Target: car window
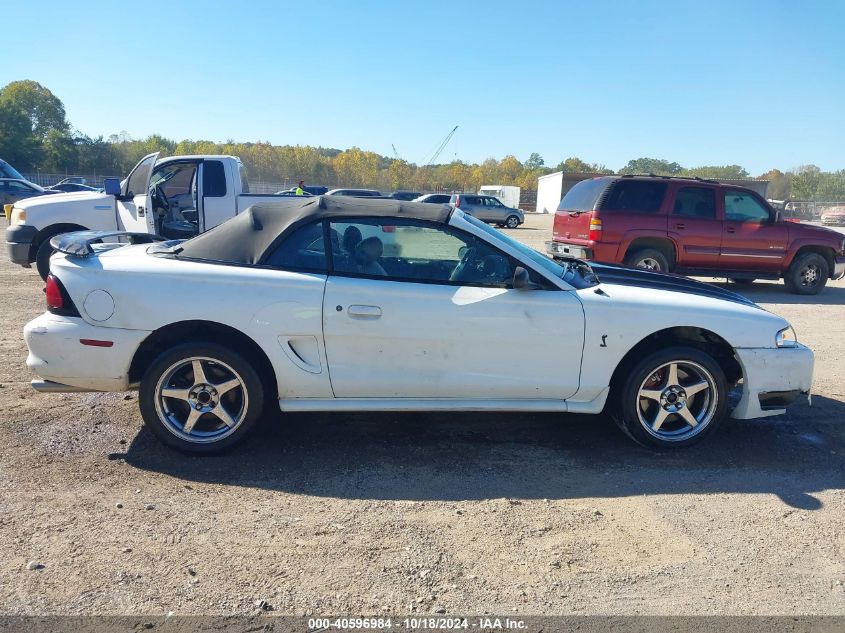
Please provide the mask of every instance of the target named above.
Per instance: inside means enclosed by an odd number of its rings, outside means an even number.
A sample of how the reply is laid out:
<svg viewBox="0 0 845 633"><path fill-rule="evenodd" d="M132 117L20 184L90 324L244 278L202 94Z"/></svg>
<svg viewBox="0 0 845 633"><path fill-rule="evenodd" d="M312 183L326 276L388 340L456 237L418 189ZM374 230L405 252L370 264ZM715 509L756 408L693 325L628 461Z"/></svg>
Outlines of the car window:
<svg viewBox="0 0 845 633"><path fill-rule="evenodd" d="M282 242L263 262L266 265L279 268L324 273L328 270L322 222L315 222L298 228Z"/></svg>
<svg viewBox="0 0 845 633"><path fill-rule="evenodd" d="M35 193L39 191L24 183L16 182L12 181L8 181L8 189L11 191L16 192Z"/></svg>
<svg viewBox="0 0 845 633"><path fill-rule="evenodd" d="M486 242L472 235L459 232L443 225L414 220L391 218L368 218L343 221L332 221L329 227L340 236L340 253L333 253L333 272L411 282L509 287L513 279L514 265L508 256Z"/></svg>
<svg viewBox="0 0 845 633"><path fill-rule="evenodd" d="M606 201L602 206L602 210L624 211L633 213L654 214L660 210L667 187L666 183L650 181L618 180L613 186Z"/></svg>
<svg viewBox="0 0 845 633"><path fill-rule="evenodd" d="M482 205L480 198L477 196L462 196L462 202L469 205Z"/></svg>
<svg viewBox="0 0 845 633"><path fill-rule="evenodd" d="M206 160L203 164L203 195L206 197L225 197L227 192L225 172L223 162L216 160Z"/></svg>
<svg viewBox="0 0 845 633"><path fill-rule="evenodd" d="M572 186L559 203L558 210L577 211L592 211L607 187L608 181L606 178L594 178L581 181Z"/></svg>
<svg viewBox="0 0 845 633"><path fill-rule="evenodd" d="M485 203L487 206L500 208L504 206L498 199L490 197L486 198L485 199Z"/></svg>
<svg viewBox="0 0 845 633"><path fill-rule="evenodd" d="M724 203L726 220L739 222L760 223L764 223L770 220L770 211L765 207L754 197L750 194L743 192L733 191L729 191L725 193Z"/></svg>
<svg viewBox="0 0 845 633"><path fill-rule="evenodd" d="M694 218L711 219L715 219L716 215L715 202L715 192L713 188L699 187L685 187L678 190L676 194L673 209L673 214L679 216Z"/></svg>

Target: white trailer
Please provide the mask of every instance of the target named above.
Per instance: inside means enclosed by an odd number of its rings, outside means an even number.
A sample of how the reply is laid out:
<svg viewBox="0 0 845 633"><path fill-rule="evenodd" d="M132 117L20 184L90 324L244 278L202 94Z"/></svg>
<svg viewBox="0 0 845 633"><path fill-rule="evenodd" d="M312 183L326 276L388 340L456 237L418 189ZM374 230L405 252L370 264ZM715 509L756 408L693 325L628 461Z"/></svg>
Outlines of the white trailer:
<svg viewBox="0 0 845 633"><path fill-rule="evenodd" d="M484 185L479 189L478 194L496 197L506 206L515 209L519 208L520 194L520 187L516 186L496 185Z"/></svg>
<svg viewBox="0 0 845 633"><path fill-rule="evenodd" d="M563 172L557 172L550 174L538 177L536 212L546 214L555 212L562 198L563 178Z"/></svg>

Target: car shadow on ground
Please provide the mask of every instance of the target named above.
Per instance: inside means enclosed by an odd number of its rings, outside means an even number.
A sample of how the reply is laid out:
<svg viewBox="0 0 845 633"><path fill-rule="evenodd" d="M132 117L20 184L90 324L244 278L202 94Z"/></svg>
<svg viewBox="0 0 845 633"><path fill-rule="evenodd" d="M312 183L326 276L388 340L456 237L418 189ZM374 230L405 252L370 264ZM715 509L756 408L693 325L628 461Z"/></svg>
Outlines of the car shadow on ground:
<svg viewBox="0 0 845 633"><path fill-rule="evenodd" d="M845 403L817 396L812 407L796 401L789 416L749 421L727 420L719 432L693 448L658 453L638 446L621 433L606 416L452 413L304 414L273 415L232 452L217 456L195 457L182 455L163 446L148 430L142 429L124 452L109 455L139 469L163 473L189 481L251 487L309 495L357 499L403 500L566 499L688 493L772 493L792 507L813 510L823 506L811 493L845 487L845 435L841 427Z"/></svg>
<svg viewBox="0 0 845 633"><path fill-rule="evenodd" d="M845 305L845 287L837 286L827 286L818 295L801 295L790 293L782 282L768 281L760 281L750 285L744 285L712 279L702 278L703 280L744 296L757 303L820 305Z"/></svg>

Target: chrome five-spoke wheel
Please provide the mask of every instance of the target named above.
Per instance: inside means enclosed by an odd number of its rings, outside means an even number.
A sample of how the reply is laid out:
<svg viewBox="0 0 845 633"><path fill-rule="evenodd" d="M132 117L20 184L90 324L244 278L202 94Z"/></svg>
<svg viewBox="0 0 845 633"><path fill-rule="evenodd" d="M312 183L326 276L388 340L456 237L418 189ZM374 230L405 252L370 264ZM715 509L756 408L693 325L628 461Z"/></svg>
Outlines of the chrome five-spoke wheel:
<svg viewBox="0 0 845 633"><path fill-rule="evenodd" d="M718 402L718 396L714 378L703 366L691 361L673 361L660 366L643 381L639 388L637 408L640 422L645 430L660 439L671 441L684 440L698 433L710 423L715 414Z"/></svg>
<svg viewBox="0 0 845 633"><path fill-rule="evenodd" d="M242 378L233 368L218 360L204 357L195 357L178 361L166 370L156 386L156 410L167 429L179 437L195 442L215 441L232 433L242 423L248 407L248 396Z"/></svg>
<svg viewBox="0 0 845 633"><path fill-rule="evenodd" d="M262 382L250 362L234 351L214 343L198 342L179 345L161 354L146 371L141 382L139 402L145 423L165 443L180 450L195 453L206 453L221 450L238 441L258 420L263 407L264 393Z"/></svg>
<svg viewBox="0 0 845 633"><path fill-rule="evenodd" d="M693 347L677 346L657 351L645 356L630 369L616 394L618 398L616 419L624 431L641 444L659 448L685 446L696 442L713 430L724 417L727 409L727 385L724 371L709 353Z"/></svg>

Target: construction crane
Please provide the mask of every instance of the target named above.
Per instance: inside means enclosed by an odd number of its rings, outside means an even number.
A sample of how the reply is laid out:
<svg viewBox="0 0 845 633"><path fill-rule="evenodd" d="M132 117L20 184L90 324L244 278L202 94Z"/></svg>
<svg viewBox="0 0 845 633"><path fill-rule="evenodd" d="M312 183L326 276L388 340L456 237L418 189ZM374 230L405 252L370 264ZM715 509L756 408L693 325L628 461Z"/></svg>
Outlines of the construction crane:
<svg viewBox="0 0 845 633"><path fill-rule="evenodd" d="M424 168L432 165L442 152L458 128L460 126L456 125L447 135L436 150L429 160L425 163Z"/></svg>
<svg viewBox="0 0 845 633"><path fill-rule="evenodd" d="M391 146L393 150L394 156L396 160L400 160L400 157L394 144L391 144Z"/></svg>

